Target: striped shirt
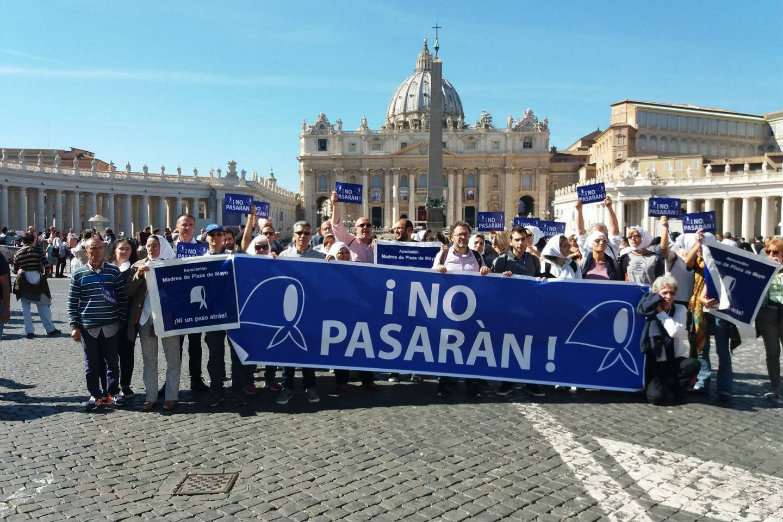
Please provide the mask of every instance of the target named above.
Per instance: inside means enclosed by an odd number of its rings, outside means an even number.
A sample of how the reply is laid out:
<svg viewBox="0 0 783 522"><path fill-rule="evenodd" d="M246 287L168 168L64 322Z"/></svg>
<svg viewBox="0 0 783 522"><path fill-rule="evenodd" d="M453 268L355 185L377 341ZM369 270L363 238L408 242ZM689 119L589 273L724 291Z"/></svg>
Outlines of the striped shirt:
<svg viewBox="0 0 783 522"><path fill-rule="evenodd" d="M89 264L78 269L72 274L68 297L67 311L70 325L72 329L79 328L89 329L118 322L124 322L127 318L127 296L125 286L125 279L119 269L115 266L104 262L99 269L95 270ZM112 294L115 302L111 302Z"/></svg>

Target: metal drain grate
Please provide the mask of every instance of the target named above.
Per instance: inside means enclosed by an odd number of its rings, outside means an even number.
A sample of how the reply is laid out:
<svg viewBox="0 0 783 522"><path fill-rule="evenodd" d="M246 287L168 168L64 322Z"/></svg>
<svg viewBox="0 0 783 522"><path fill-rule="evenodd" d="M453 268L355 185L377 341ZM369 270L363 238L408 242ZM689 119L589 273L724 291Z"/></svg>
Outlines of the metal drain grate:
<svg viewBox="0 0 783 522"><path fill-rule="evenodd" d="M230 491L238 477L238 473L229 473L225 474L215 473L207 473L203 474L188 474L174 492L174 495L191 495L228 493Z"/></svg>

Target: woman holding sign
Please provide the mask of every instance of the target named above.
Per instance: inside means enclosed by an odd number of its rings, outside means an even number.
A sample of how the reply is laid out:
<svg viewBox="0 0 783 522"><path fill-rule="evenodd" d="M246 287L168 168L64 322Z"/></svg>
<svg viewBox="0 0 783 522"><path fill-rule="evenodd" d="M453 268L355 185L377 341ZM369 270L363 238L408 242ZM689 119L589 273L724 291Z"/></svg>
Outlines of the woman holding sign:
<svg viewBox="0 0 783 522"><path fill-rule="evenodd" d="M781 373L780 362L781 346L783 346L783 270L778 270L769 287L762 306L759 310L756 320L756 327L763 340L766 354L766 361L771 387L771 391L765 394L765 398L779 401L781 396ZM768 259L783 265L783 240L776 238L769 241L766 247Z"/></svg>
<svg viewBox="0 0 783 522"><path fill-rule="evenodd" d="M599 231L594 231L585 239L585 246L590 248L584 258L581 269L583 279L604 280L620 280L620 274L614 259L606 254L608 243L608 239L606 235Z"/></svg>
<svg viewBox="0 0 783 522"><path fill-rule="evenodd" d="M150 235L146 244L148 258L134 263L131 268L133 275L128 285L128 293L131 300L129 315L129 323L138 327L143 363L143 379L146 391L146 400L143 405L143 411L151 411L155 406L158 396L158 371L159 339L154 330L151 314L151 304L145 276L150 270L149 266L151 262L173 259L176 255L168 242L162 236ZM166 374L164 410L171 411L175 409L178 398L181 368L181 355L178 335L160 338L167 364Z"/></svg>

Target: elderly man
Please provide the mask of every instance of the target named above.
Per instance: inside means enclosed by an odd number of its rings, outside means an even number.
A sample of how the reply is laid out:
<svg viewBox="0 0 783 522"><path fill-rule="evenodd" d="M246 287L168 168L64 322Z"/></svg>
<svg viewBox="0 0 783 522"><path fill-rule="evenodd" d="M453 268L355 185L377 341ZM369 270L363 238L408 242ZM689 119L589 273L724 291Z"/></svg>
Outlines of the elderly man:
<svg viewBox="0 0 783 522"><path fill-rule="evenodd" d="M604 223L596 223L592 225L589 232L584 229L584 220L581 201L577 200L576 204L577 216L577 228L578 230L577 243L582 253L583 258L587 256L591 246L585 244L587 237L593 232L598 231L604 234L608 240L607 245L606 254L616 261L620 256L620 245L622 238L620 235L619 224L612 205L611 197L606 196L604 202L610 221L611 228L610 231Z"/></svg>
<svg viewBox="0 0 783 522"><path fill-rule="evenodd" d="M448 272L477 272L484 276L490 273L490 268L484 265L480 254L468 248L468 240L470 236L470 225L464 222L457 222L452 227L451 239L452 245L448 250L439 252L433 260L433 269L444 274ZM437 398L445 398L449 395L452 381L451 377L440 377L436 394ZM483 395L480 385L480 381L476 379L465 379L468 395L480 399Z"/></svg>
<svg viewBox="0 0 783 522"><path fill-rule="evenodd" d="M119 393L118 377L119 373L118 340L120 325L126 321L127 312L125 282L118 267L104 262L104 247L100 240L93 238L86 243L87 264L75 271L72 275L68 296L67 310L71 331L71 338L76 342L81 342L84 351L85 373L90 398L85 407L86 411L92 411L102 406L113 408L116 404L116 397ZM106 369L106 385L101 389L101 374Z"/></svg>
<svg viewBox="0 0 783 522"><path fill-rule="evenodd" d="M305 221L300 221L294 224L293 246L285 251L281 252L278 258L294 258L325 259L324 254L317 251L310 247L311 225ZM284 368L283 375L284 379L283 388L276 403L281 404L287 404L294 395L294 377L295 367L289 366ZM316 390L316 384L315 371L311 368L302 368L303 385L306 391L306 397L309 403L316 403L320 401L319 397Z"/></svg>
<svg viewBox="0 0 783 522"><path fill-rule="evenodd" d="M352 260L360 262L373 263L374 259L373 240L373 229L368 217L359 217L355 225L355 235L350 233L346 230L345 225L341 218L337 192L333 192L331 198L334 209L334 213L332 221L333 232L338 241L346 243L352 254Z"/></svg>
<svg viewBox="0 0 783 522"><path fill-rule="evenodd" d="M205 383L202 377L202 356L201 333L192 333L187 335L188 341L188 348L189 362L188 366L191 380L191 391L199 393L206 393L211 390ZM191 244L199 242L194 238L195 226L195 217L189 214L181 214L176 221L176 230L178 234L178 239L174 243L173 247L176 252L178 243L189 243ZM180 346L182 352L185 336L180 336Z"/></svg>

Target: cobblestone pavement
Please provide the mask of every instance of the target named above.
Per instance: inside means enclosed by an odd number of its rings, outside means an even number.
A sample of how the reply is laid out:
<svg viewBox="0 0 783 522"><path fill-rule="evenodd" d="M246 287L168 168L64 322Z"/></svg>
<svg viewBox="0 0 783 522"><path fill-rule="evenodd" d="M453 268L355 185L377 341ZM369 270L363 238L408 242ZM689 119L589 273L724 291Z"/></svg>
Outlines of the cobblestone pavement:
<svg viewBox="0 0 783 522"><path fill-rule="evenodd" d="M761 397L767 388L762 345L747 339L735 354L735 396L731 406L719 406L714 395L690 397L689 405L656 408L643 402L638 394L581 391L572 394L548 390L545 399L534 399L519 392L507 398L491 397L478 402L465 399L458 391L450 401L434 400L435 382L386 384L376 393L357 388L338 396L331 375L319 372L320 404L308 405L300 391L287 406L277 406L273 393L261 391L248 407L235 408L229 400L213 410L201 405L189 390L183 391L177 413L141 412L142 395L137 394L129 407L106 413L84 414L85 387L80 346L66 337L25 339L19 305L14 301L12 319L0 348L0 519L9 520L185 520L444 520L533 520L746 521L783 519L783 409ZM231 493L185 496L173 494L187 473L239 473ZM68 280L52 280L56 324L65 332L64 301ZM139 345L133 386L143 392Z"/></svg>

